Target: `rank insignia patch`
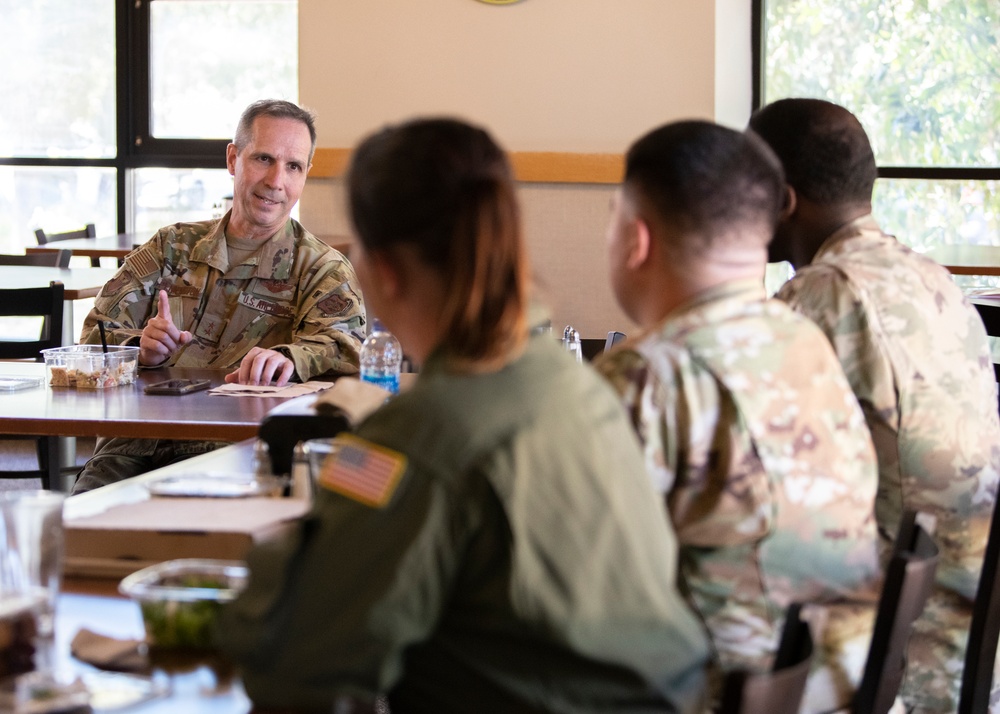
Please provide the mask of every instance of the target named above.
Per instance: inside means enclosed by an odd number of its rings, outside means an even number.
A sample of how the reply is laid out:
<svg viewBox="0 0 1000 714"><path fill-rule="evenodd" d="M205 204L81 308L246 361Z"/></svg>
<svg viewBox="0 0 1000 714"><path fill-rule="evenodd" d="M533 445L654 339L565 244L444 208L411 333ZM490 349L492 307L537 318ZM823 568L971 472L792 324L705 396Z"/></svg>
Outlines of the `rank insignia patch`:
<svg viewBox="0 0 1000 714"><path fill-rule="evenodd" d="M102 297L108 297L116 295L125 287L131 285L134 279L127 269L122 270L104 285L100 293Z"/></svg>
<svg viewBox="0 0 1000 714"><path fill-rule="evenodd" d="M407 465L407 456L393 450L377 445L353 435L343 435L336 438L337 449L328 457L323 466L318 481L321 486L369 506L380 508L386 505L392 496Z"/></svg>
<svg viewBox="0 0 1000 714"><path fill-rule="evenodd" d="M339 316L346 312L351 305L349 300L339 295L334 293L317 302L317 306L324 316Z"/></svg>

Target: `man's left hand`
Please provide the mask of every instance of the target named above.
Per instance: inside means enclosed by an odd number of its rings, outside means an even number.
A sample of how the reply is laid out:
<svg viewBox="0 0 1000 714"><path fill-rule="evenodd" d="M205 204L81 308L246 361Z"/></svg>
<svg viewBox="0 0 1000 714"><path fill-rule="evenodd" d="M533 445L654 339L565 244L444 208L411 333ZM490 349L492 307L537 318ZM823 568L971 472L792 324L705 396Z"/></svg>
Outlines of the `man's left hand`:
<svg viewBox="0 0 1000 714"><path fill-rule="evenodd" d="M275 386L285 386L294 373L294 364L292 360L277 351L254 347L243 358L239 367L224 378L227 383L234 383L254 385L270 385L273 379Z"/></svg>

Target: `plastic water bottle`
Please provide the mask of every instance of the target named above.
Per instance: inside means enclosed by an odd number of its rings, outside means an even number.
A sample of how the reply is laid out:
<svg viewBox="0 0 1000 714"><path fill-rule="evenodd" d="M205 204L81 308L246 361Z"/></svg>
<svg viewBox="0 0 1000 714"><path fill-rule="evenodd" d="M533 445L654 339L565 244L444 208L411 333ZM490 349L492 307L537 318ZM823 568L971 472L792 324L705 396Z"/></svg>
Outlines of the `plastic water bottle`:
<svg viewBox="0 0 1000 714"><path fill-rule="evenodd" d="M363 343L360 354L360 361L361 379L381 387L394 394L398 393L400 369L402 358L402 349L396 338L384 328L378 320L374 320L370 334Z"/></svg>

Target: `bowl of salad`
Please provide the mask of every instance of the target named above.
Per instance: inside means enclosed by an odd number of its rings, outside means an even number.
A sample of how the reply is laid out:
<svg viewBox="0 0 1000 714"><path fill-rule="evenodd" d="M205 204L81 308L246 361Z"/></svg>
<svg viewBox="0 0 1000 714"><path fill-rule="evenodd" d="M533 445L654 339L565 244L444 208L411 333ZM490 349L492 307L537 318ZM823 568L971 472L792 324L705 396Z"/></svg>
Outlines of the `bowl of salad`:
<svg viewBox="0 0 1000 714"><path fill-rule="evenodd" d="M231 601L245 586L248 574L245 564L237 561L202 559L177 559L163 562L132 573L121 581L118 591L139 603L146 632L146 641L150 648L197 650L215 649L214 626L217 615L225 603Z"/></svg>

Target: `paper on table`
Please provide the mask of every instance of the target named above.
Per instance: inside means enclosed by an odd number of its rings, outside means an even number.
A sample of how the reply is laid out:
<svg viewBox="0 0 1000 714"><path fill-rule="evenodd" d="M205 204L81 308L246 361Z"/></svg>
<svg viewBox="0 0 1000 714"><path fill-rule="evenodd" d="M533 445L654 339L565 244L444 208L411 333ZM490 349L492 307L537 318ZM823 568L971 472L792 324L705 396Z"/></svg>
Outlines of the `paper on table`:
<svg viewBox="0 0 1000 714"><path fill-rule="evenodd" d="M71 643L71 654L76 658L100 668L121 671L146 671L150 667L143 648L144 641L136 639L116 639L82 627L74 637Z"/></svg>
<svg viewBox="0 0 1000 714"><path fill-rule="evenodd" d="M375 385L353 377L342 377L334 383L333 387L318 397L314 405L315 410L321 414L339 410L345 413L353 425L358 423L385 403L386 399L390 397L391 393Z"/></svg>
<svg viewBox="0 0 1000 714"><path fill-rule="evenodd" d="M225 384L212 389L208 393L214 395L262 397L278 397L287 398L296 397L328 389L334 385L330 382L314 381L310 381L303 383L291 383L282 387L257 385Z"/></svg>

